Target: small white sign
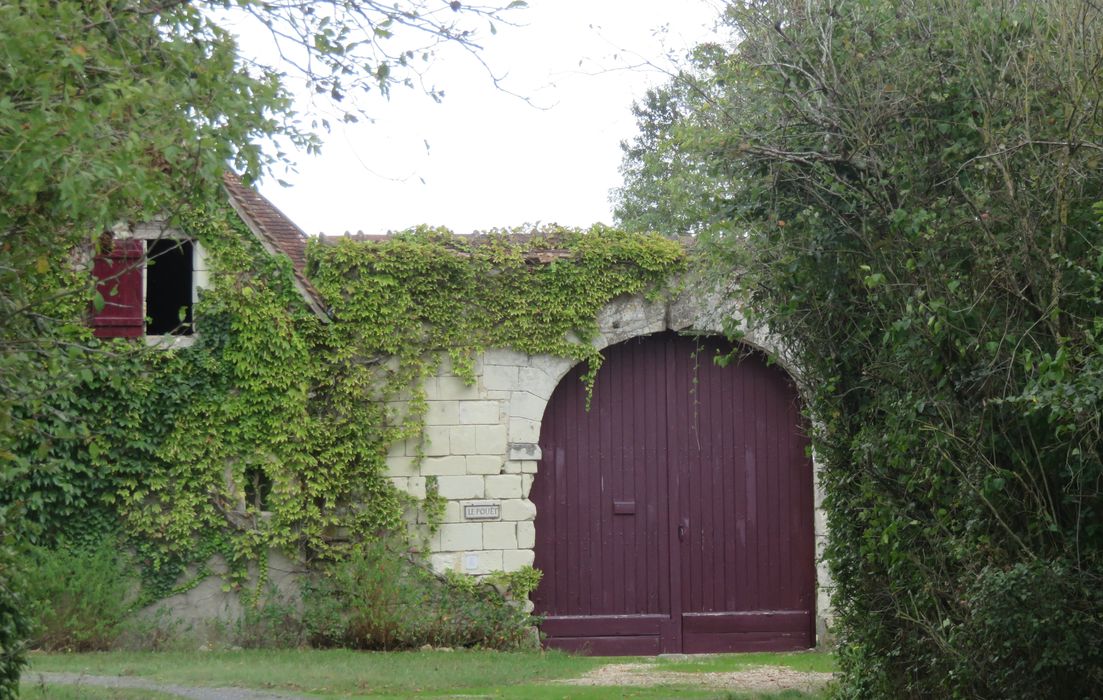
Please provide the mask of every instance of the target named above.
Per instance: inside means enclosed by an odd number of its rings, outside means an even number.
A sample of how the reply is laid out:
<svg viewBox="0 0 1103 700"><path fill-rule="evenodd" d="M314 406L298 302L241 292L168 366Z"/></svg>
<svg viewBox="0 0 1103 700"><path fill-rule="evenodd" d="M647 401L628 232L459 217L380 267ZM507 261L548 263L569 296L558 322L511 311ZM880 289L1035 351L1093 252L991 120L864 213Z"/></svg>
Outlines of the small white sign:
<svg viewBox="0 0 1103 700"><path fill-rule="evenodd" d="M464 564L465 570L469 571L473 571L478 569L479 562L479 558L477 554L467 554L464 559Z"/></svg>
<svg viewBox="0 0 1103 700"><path fill-rule="evenodd" d="M496 520L500 519L500 503L494 502L476 502L463 504L463 514L465 520Z"/></svg>

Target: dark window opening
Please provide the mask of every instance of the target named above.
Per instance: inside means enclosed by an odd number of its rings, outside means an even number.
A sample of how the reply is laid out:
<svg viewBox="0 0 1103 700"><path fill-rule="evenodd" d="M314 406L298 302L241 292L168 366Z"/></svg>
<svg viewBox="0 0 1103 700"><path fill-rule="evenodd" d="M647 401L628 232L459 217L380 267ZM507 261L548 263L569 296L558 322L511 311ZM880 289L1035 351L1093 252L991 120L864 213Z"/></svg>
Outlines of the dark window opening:
<svg viewBox="0 0 1103 700"><path fill-rule="evenodd" d="M247 467L245 473L245 498L247 506L254 508L258 512L267 510L268 499L272 486L271 479L261 467Z"/></svg>
<svg viewBox="0 0 1103 700"><path fill-rule="evenodd" d="M146 335L190 335L192 331L193 247L191 241L163 239L147 241L146 290L146 315L148 319Z"/></svg>

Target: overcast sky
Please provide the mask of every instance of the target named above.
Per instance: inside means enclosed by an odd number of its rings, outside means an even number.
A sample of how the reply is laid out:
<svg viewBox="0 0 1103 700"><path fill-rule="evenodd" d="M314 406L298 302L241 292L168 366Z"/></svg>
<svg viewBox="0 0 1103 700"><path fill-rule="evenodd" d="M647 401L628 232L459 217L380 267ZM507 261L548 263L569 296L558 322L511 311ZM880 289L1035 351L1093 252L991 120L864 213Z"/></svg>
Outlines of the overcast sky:
<svg viewBox="0 0 1103 700"><path fill-rule="evenodd" d="M527 97L536 107L497 89L478 63L458 51L443 51L429 78L447 93L440 105L414 90L396 89L390 100L372 103L374 121L333 128L319 157L297 154L298 172L280 176L293 186L283 187L269 177L259 189L309 234L354 232L381 233L423 223L446 226L459 233L538 222L580 226L612 221L608 191L619 184L620 141L635 134L630 105L649 86L663 83L664 75L654 69L632 68L645 60L669 68L668 54L683 56L688 48L710 37L720 2L714 0L529 0L529 8L510 13L523 27L500 27L497 35L484 34L484 58L510 91Z"/></svg>

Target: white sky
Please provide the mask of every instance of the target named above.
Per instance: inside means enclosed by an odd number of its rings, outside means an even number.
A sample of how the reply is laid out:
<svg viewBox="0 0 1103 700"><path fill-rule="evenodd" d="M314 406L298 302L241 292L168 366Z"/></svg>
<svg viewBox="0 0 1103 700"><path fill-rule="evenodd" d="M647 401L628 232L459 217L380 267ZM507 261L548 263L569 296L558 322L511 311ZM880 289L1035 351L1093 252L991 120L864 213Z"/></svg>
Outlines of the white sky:
<svg viewBox="0 0 1103 700"><path fill-rule="evenodd" d="M497 36L483 31L484 58L510 91L525 96L542 110L497 89L476 61L459 50L443 50L429 73L431 82L446 91L440 105L414 90L395 88L389 101L375 99L372 122L334 126L319 157L296 153L298 172L279 175L293 186L284 188L271 177L260 183L260 191L309 234L399 230L421 223L446 226L459 233L538 222L580 226L612 221L609 191L621 183L619 142L636 133L629 106L649 86L663 83L664 75L657 70L627 68L646 60L669 67L668 52L683 57L687 49L708 38L719 11L718 0L529 0L529 8L509 13L523 27L499 27Z"/></svg>

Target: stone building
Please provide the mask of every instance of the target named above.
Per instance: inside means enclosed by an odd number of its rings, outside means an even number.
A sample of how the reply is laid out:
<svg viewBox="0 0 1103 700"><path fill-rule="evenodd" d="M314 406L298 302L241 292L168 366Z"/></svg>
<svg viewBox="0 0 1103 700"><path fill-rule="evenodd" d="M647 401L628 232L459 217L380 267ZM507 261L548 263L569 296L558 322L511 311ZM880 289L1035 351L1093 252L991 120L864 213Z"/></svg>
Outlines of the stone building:
<svg viewBox="0 0 1103 700"><path fill-rule="evenodd" d="M751 331L735 347L722 338L722 320L737 313L721 297L690 284L667 298L619 297L600 311L595 345L607 355L590 396L579 381L581 369L565 358L492 348L476 358L473 384L454 374L448 362L424 386L427 402L423 439L393 445L387 458L387 476L398 489L423 499L430 489L446 500L443 522L429 538L429 560L435 569L478 575L536 565L545 577L532 599L551 645L612 653L648 653L807 648L826 638L830 581L817 556L825 536L820 492L799 407L799 383L784 368L784 350L774 338ZM325 306L303 273L305 235L265 199L231 178L226 188L233 207L271 254L287 254L295 270L297 288L314 311L323 316ZM206 615L229 603L216 584L205 584L165 602L178 613ZM275 582L294 575L295 565L276 556L269 567ZM734 352L736 360L721 368L712 356Z"/></svg>

